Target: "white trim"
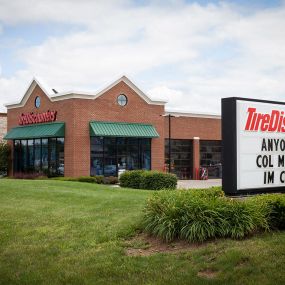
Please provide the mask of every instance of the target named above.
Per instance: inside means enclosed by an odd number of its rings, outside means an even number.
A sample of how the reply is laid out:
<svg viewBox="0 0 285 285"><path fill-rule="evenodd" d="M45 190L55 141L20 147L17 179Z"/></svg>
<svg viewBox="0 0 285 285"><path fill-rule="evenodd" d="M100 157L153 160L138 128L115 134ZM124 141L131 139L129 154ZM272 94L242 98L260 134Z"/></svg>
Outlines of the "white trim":
<svg viewBox="0 0 285 285"><path fill-rule="evenodd" d="M14 103L5 104L4 106L8 109L23 107L26 103L31 94L36 86L38 85L49 98L52 102L56 101L60 101L70 99L86 99L93 100L97 98L105 93L116 85L121 82L125 83L139 95L143 100L149 104L154 105L164 105L168 102L157 100L152 100L142 91L133 83L125 76L123 76L99 92L97 93L92 93L80 92L72 91L54 94L49 94L42 86L36 78L33 78L28 88L20 102Z"/></svg>
<svg viewBox="0 0 285 285"><path fill-rule="evenodd" d="M11 109L16 108L23 107L26 103L28 99L37 85L42 89L45 94L49 97L47 92L46 90L39 82L36 78L33 78L29 85L29 86L23 96L20 102L16 102L3 105L8 109Z"/></svg>
<svg viewBox="0 0 285 285"><path fill-rule="evenodd" d="M221 115L215 114L206 113L202 113L182 112L178 112L166 111L164 116L171 115L175 117L191 117L204 118L217 119L221 119Z"/></svg>

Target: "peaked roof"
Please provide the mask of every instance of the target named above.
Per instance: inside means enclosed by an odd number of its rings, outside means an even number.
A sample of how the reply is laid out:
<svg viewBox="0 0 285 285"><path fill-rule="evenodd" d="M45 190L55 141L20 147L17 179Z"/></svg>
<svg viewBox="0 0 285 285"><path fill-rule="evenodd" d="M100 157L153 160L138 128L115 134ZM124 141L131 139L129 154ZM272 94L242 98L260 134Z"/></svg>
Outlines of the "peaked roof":
<svg viewBox="0 0 285 285"><path fill-rule="evenodd" d="M25 93L20 102L6 104L5 107L8 109L23 107L26 103L36 86L39 86L52 102L64 100L69 99L86 99L93 100L99 97L105 93L119 83L123 82L136 92L143 100L149 104L158 105L164 105L168 102L161 100L152 100L130 80L126 76L122 76L122 77L112 83L102 90L97 93L90 93L75 91L71 91L54 94L49 94L39 81L35 78L33 78L28 88Z"/></svg>

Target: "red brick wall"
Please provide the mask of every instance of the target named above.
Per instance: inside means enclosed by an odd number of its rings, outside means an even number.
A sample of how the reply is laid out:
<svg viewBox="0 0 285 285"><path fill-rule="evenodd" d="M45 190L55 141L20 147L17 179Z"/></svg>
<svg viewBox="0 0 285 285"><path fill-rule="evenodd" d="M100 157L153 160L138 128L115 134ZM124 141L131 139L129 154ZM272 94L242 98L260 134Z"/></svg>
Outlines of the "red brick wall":
<svg viewBox="0 0 285 285"><path fill-rule="evenodd" d="M174 139L193 139L193 137L198 137L202 140L221 140L221 119L206 118L192 117L171 117L171 137ZM166 137L168 138L169 123L169 119L166 115L165 120L165 129Z"/></svg>
<svg viewBox="0 0 285 285"><path fill-rule="evenodd" d="M27 113L31 112L38 113L46 112L48 110L57 110L57 121L62 121L66 123L65 138L65 176L71 176L74 174L73 169L73 161L75 149L73 143L74 118L73 114L74 110L74 102L71 100L67 100L55 102L51 102L50 100L40 88L39 86L36 86L34 90L30 96L24 107L20 108L9 109L7 113L8 115L8 130L13 127L18 126L18 122L19 116L23 113ZM36 108L34 103L37 96L41 97L41 106L38 108Z"/></svg>
<svg viewBox="0 0 285 285"><path fill-rule="evenodd" d="M128 85L123 82L121 82L101 96L94 100L75 99L74 103L76 107L75 120L76 134L74 135L75 143L78 146L75 161L77 168L78 175L82 175L90 172L90 147L89 122L93 120L115 122L148 123L154 125L160 137L152 139L152 169L163 170L164 164L164 118L160 115L164 115L164 106L156 105L151 105L147 103L134 92ZM126 95L128 99L128 104L123 107L117 104L117 96L122 93Z"/></svg>
<svg viewBox="0 0 285 285"><path fill-rule="evenodd" d="M5 113L0 113L0 143L3 139L3 138L5 135L7 131L7 114Z"/></svg>
<svg viewBox="0 0 285 285"><path fill-rule="evenodd" d="M93 120L104 121L124 122L145 123L153 124L161 137L152 139L152 169L163 170L164 162L164 118L160 115L164 115L164 106L158 105L151 105L147 103L141 98L124 82L120 82L104 94L94 100L78 99L70 99L61 101L51 102L50 100L38 86L34 90L23 108L8 109L8 129L18 126L18 119L21 114L30 112L39 113L49 110L57 110L57 121L62 121L66 123L65 138L65 176L81 176L90 174L90 145L89 122ZM124 107L117 105L117 96L123 92L128 98L128 104ZM41 106L37 109L34 104L36 96L41 96Z"/></svg>
<svg viewBox="0 0 285 285"><path fill-rule="evenodd" d="M103 121L118 122L146 123L154 125L160 137L152 139L152 169L159 170L163 170L164 166L164 138L168 136L168 117L163 117L164 109L164 105L152 105L147 103L132 90L125 82L120 82L112 88L96 99L69 99L53 102L46 96L39 86L36 86L23 108L8 109L8 130L18 125L18 119L21 114L30 112L41 113L50 110L57 110L57 121L62 121L66 123L65 138L65 176L81 176L90 174L90 145L89 122L93 120ZM187 117L171 117L172 138L183 139L193 139L193 137L200 137L200 139L217 140L221 140L221 121L218 119L214 119ZM122 107L117 104L117 99L118 95L124 93L128 98L128 104ZM40 108L36 108L34 103L36 96L41 96L41 104Z"/></svg>

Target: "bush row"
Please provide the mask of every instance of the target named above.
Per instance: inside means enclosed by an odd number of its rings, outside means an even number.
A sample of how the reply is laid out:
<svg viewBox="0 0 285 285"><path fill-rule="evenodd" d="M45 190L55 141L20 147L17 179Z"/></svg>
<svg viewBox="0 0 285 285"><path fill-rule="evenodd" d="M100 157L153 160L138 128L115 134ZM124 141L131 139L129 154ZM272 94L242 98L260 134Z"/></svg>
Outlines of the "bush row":
<svg viewBox="0 0 285 285"><path fill-rule="evenodd" d="M177 179L176 175L172 174L155 171L134 170L132 171L127 171L120 175L119 181L121 187L124 187L138 189L156 190L167 189L175 189L177 185Z"/></svg>
<svg viewBox="0 0 285 285"><path fill-rule="evenodd" d="M277 194L260 195L255 197L243 199L233 199L224 197L221 189L215 188L204 190L195 190L161 191L148 200L145 210L143 223L143 227L146 232L159 237L167 241L171 241L174 239L183 239L192 242L202 242L208 239L222 237L229 237L235 239L240 239L259 231L267 231L271 230L284 229L285 225L285 195Z"/></svg>
<svg viewBox="0 0 285 285"><path fill-rule="evenodd" d="M105 177L100 175L98 176L84 176L73 178L75 177L58 177L52 178L53 180L68 181L83 182L101 184L114 184L118 183L118 178L116 177L111 176L109 177Z"/></svg>

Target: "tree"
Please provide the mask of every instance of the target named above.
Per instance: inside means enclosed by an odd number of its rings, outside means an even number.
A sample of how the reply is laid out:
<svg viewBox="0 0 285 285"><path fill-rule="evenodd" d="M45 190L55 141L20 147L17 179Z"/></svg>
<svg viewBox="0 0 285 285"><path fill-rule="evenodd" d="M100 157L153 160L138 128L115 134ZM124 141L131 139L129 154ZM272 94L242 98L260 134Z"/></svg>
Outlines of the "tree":
<svg viewBox="0 0 285 285"><path fill-rule="evenodd" d="M9 157L10 151L10 147L7 143L3 142L0 142L0 175L3 174L7 174L8 166Z"/></svg>

